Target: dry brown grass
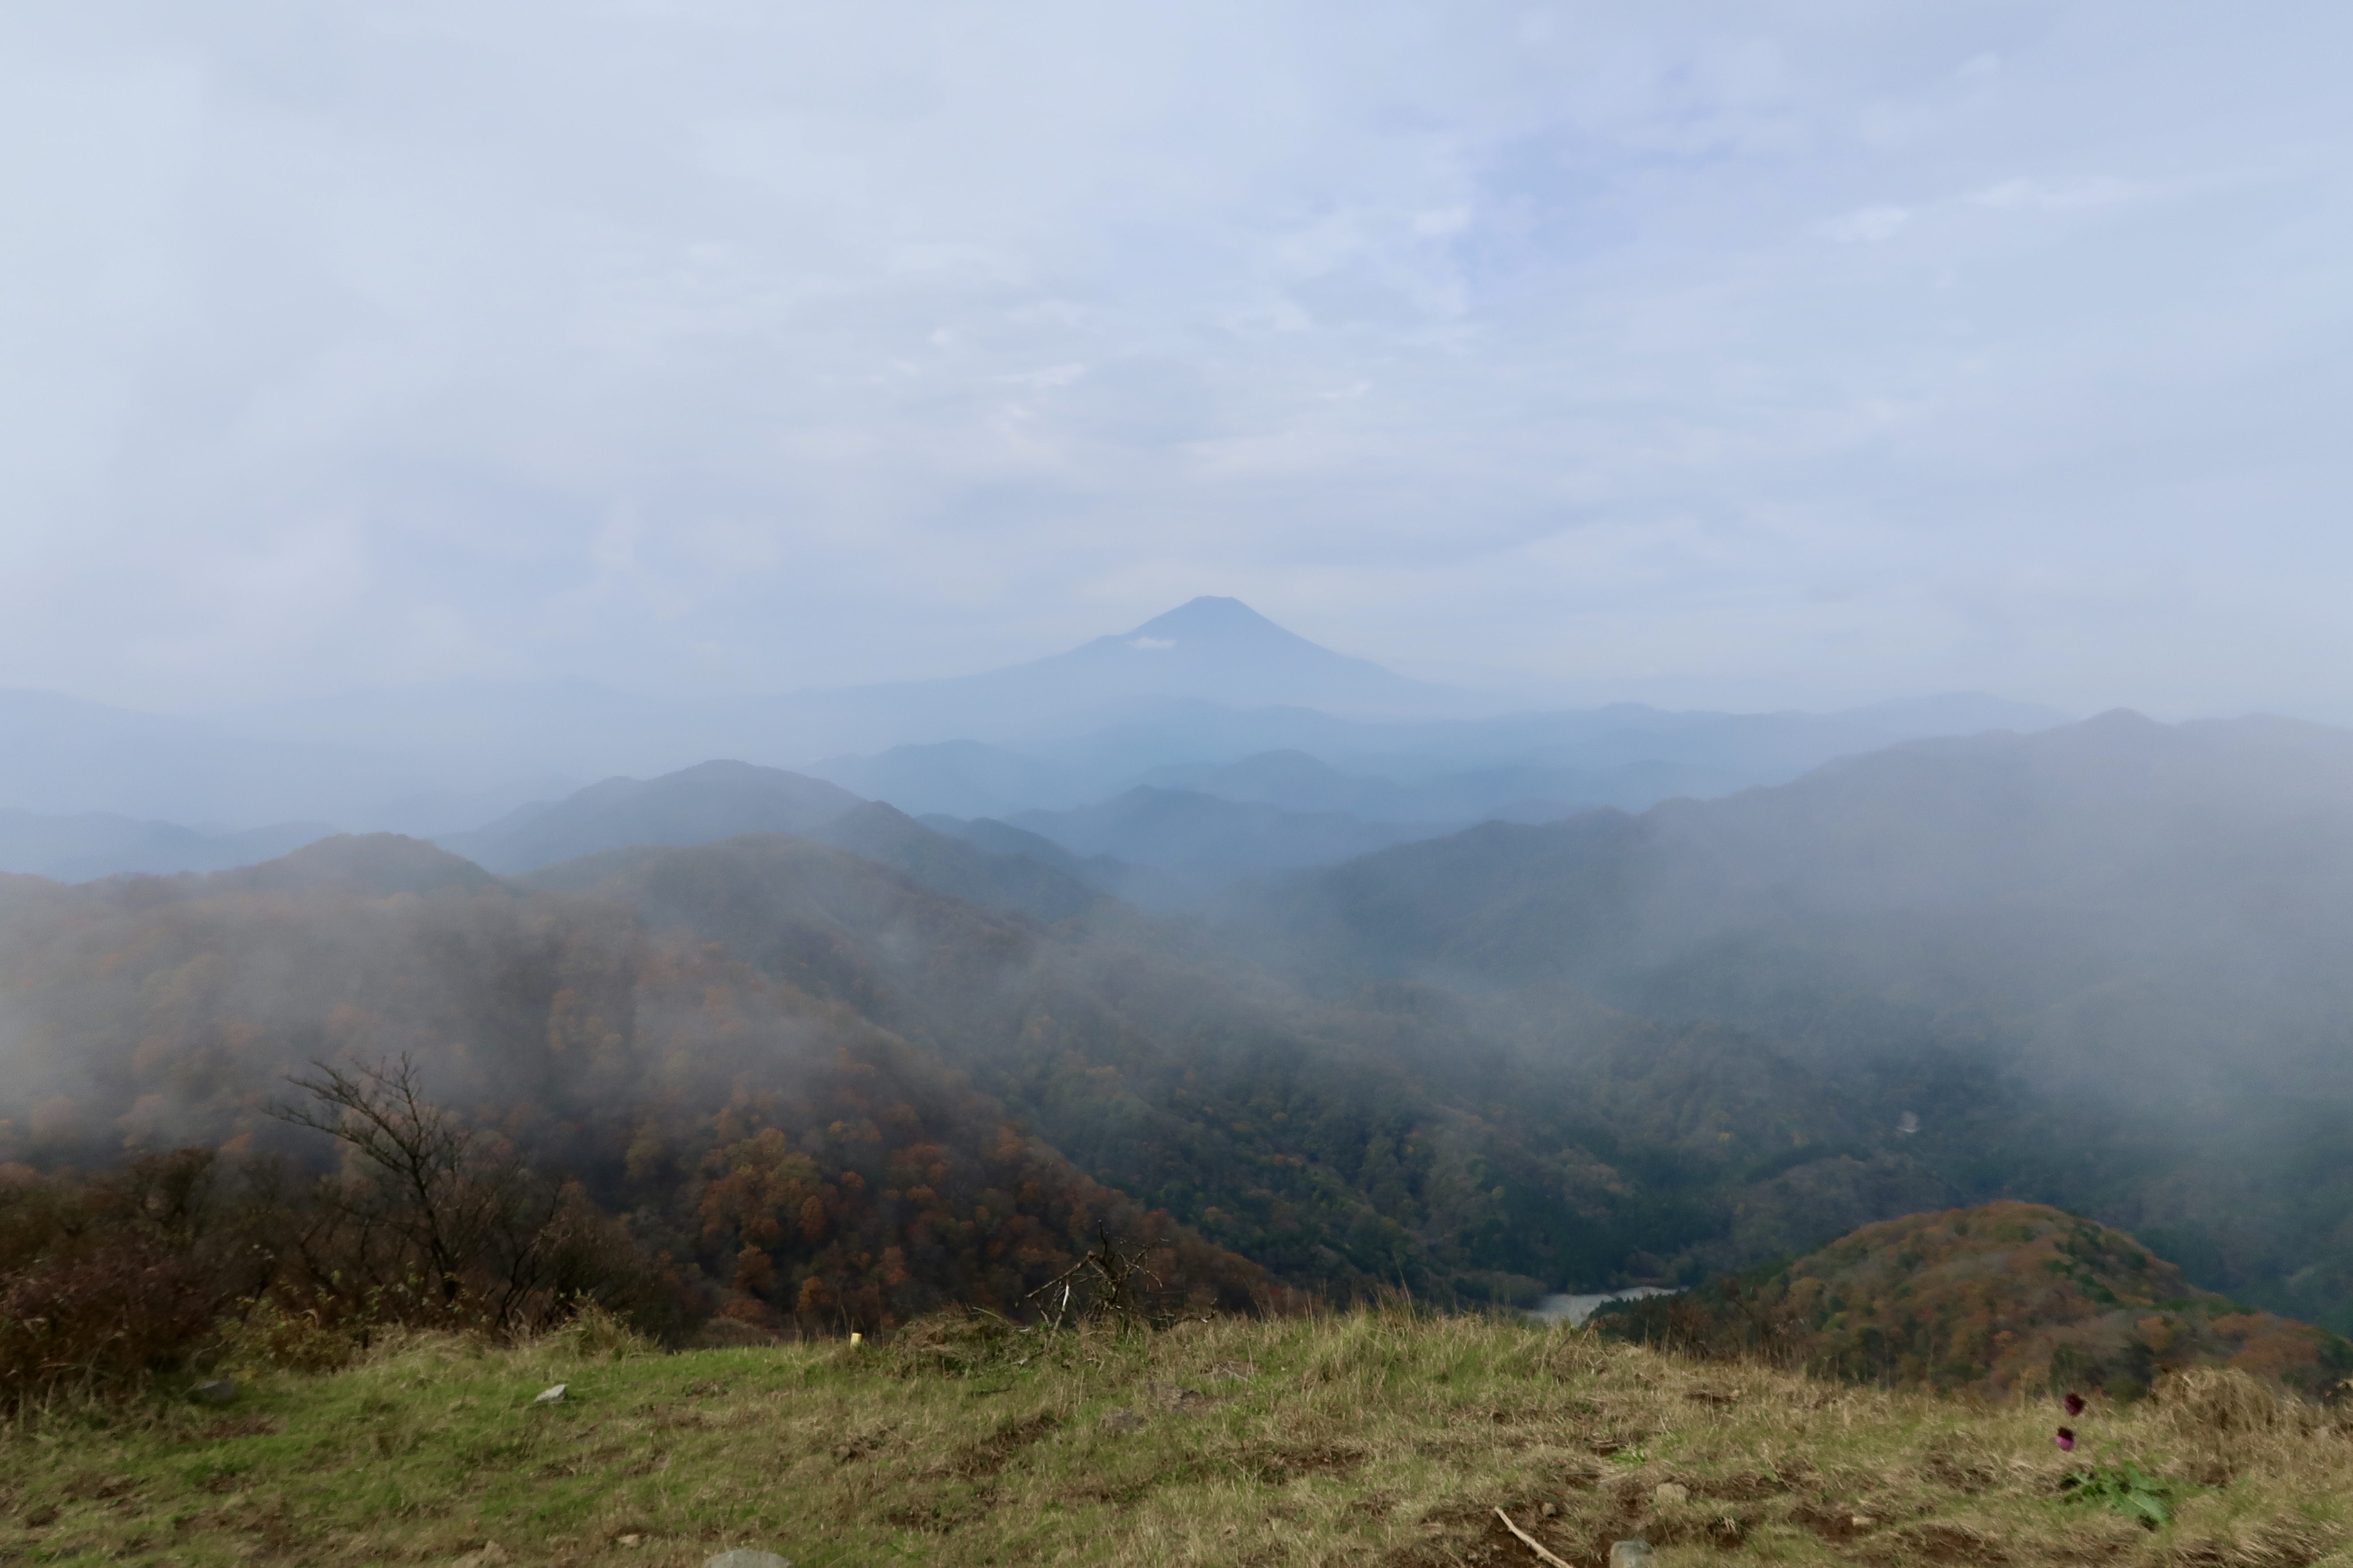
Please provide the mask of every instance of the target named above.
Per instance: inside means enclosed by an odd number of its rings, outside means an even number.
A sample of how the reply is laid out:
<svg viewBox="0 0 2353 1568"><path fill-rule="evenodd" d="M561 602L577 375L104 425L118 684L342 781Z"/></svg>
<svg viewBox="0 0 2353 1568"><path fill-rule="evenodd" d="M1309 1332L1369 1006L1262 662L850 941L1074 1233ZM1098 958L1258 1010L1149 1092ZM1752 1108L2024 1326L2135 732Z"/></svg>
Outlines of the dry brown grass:
<svg viewBox="0 0 2353 1568"><path fill-rule="evenodd" d="M1662 1563L2202 1564L2289 1568L2327 1561L2353 1539L2353 1443L2327 1412L2287 1405L2238 1373L2200 1373L2128 1410L2097 1405L2073 1423L2086 1444L2073 1458L2052 1447L2053 1408L1977 1405L1808 1381L1757 1368L1688 1363L1570 1331L1387 1310L1312 1320L1198 1322L1151 1336L1021 1334L995 1325L933 1324L897 1345L645 1353L583 1333L511 1352L424 1337L333 1374L265 1373L232 1411L160 1408L136 1419L58 1414L0 1438L0 1561L234 1562L691 1564L726 1545L763 1545L802 1563L1379 1565L1394 1568L1535 1563L1493 1514L1498 1507L1566 1562L1599 1564L1613 1539L1646 1536ZM2064 1498L2063 1478L2085 1462L2134 1461L2179 1489L2178 1521L2159 1531ZM530 1396L557 1380L574 1388L564 1405L534 1409Z"/></svg>

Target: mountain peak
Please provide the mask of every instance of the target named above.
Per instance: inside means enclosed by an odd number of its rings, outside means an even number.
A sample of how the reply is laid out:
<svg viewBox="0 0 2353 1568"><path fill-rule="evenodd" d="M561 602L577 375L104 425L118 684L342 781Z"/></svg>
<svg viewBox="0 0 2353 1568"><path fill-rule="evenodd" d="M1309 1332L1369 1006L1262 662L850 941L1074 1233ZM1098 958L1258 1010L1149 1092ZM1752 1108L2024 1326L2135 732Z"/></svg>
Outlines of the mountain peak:
<svg viewBox="0 0 2353 1568"><path fill-rule="evenodd" d="M1287 704L1363 712L1440 710L1453 705L1460 694L1408 679L1365 659L1341 655L1291 632L1234 598L1205 595L1123 633L1103 637L1061 655L972 680L1050 682L1065 704L1084 694L1099 701L1151 697L1195 698L1248 706Z"/></svg>
<svg viewBox="0 0 2353 1568"><path fill-rule="evenodd" d="M1313 646L1237 599L1224 596L1202 595L1148 621L1117 639L1137 648L1155 643L1175 646L1188 641L1214 640L1229 643L1243 640Z"/></svg>

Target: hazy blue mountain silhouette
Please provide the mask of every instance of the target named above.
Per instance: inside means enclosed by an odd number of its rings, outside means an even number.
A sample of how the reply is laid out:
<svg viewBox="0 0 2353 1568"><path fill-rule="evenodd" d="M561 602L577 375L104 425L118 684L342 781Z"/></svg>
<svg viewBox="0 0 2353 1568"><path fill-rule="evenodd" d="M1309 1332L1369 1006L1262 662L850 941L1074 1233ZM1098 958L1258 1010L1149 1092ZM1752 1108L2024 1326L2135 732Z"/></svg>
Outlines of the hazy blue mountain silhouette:
<svg viewBox="0 0 2353 1568"><path fill-rule="evenodd" d="M1334 713L1389 716L1461 710L1471 694L1400 677L1370 661L1340 655L1290 632L1234 598L1202 595L1126 633L1103 637L1069 652L973 680L981 683L1060 690L1084 703L1147 696L1194 698L1240 707L1300 706Z"/></svg>
<svg viewBox="0 0 2353 1568"><path fill-rule="evenodd" d="M983 817L1022 808L1074 805L1087 797L1089 780L1076 771L972 740L894 747L872 756L837 756L799 770L917 816L937 814L958 817Z"/></svg>
<svg viewBox="0 0 2353 1568"><path fill-rule="evenodd" d="M1348 859L1370 850L1451 831L1452 824L1368 823L1338 812L1296 813L1257 803L1233 802L1191 792L1139 787L1100 803L1063 812L1025 812L1008 819L1012 826L1040 835L1079 857L1105 857L1172 873L1199 893L1235 879Z"/></svg>
<svg viewBox="0 0 2353 1568"><path fill-rule="evenodd" d="M337 831L330 824L312 822L286 823L235 833L207 833L167 822L143 821L103 812L53 816L0 809L0 871L37 874L69 883L127 872L159 874L213 870L269 860Z"/></svg>
<svg viewBox="0 0 2353 1568"><path fill-rule="evenodd" d="M850 750L965 739L1020 747L1126 720L1148 722L1160 705L1183 701L1244 710L1287 706L1368 720L1476 712L1483 704L1473 693L1408 679L1368 661L1338 654L1287 631L1237 600L1205 595L1133 628L1039 660L969 676L799 694L775 700L774 719L781 730Z"/></svg>
<svg viewBox="0 0 2353 1568"><path fill-rule="evenodd" d="M754 756L800 768L835 754L972 739L1003 744L1101 726L1142 705L1174 698L1249 709L1287 703L1366 716L1455 714L1479 707L1472 694L1411 680L1294 636L1232 598L1202 597L1124 632L1038 660L965 676L765 695L652 698L576 679L528 682L456 681L397 690L360 690L281 701L239 710L230 720L243 731L448 759L468 758L492 777L548 773L652 774L714 755Z"/></svg>
<svg viewBox="0 0 2353 1568"><path fill-rule="evenodd" d="M749 833L808 833L863 804L858 797L832 784L783 770L723 760L704 763L651 780L613 777L561 801L527 806L478 830L439 837L440 846L500 873L523 872L600 851L641 846L687 847Z"/></svg>
<svg viewBox="0 0 2353 1568"><path fill-rule="evenodd" d="M811 838L892 868L936 891L988 907L1015 910L1051 923L1099 904L1103 889L1053 865L933 830L885 804L866 801L819 779L733 761L713 761L649 780L610 779L556 802L536 804L473 832L444 836L441 847L503 874L520 875L605 852L649 847L688 847L757 835L785 834Z"/></svg>
<svg viewBox="0 0 2353 1568"><path fill-rule="evenodd" d="M1384 777L1346 774L1305 752L1293 750L1261 753L1224 766L1180 765L1155 769L1145 776L1145 784L1304 812L1336 811L1375 821L1468 822L1493 817L1527 821L1554 820L1603 805L1638 810L1678 795L1702 797L1730 793L1748 782L1736 773L1684 763L1645 761L1598 771L1554 767L1506 766L1446 774L1404 785Z"/></svg>
<svg viewBox="0 0 2353 1568"><path fill-rule="evenodd" d="M1018 910L1050 923L1083 913L1103 903L1105 890L1046 858L1018 850L999 851L962 837L940 832L879 801L858 806L806 836L898 870L934 890L981 906Z"/></svg>
<svg viewBox="0 0 2353 1568"><path fill-rule="evenodd" d="M480 866L426 841L393 834L337 835L318 840L274 860L211 873L201 884L206 891L277 892L329 890L368 895L424 894L449 889L470 892L495 885L498 879Z"/></svg>
<svg viewBox="0 0 2353 1568"><path fill-rule="evenodd" d="M1039 660L965 677L772 695L653 696L613 690L590 680L461 681L310 696L193 718L136 713L41 692L0 692L0 806L51 815L96 812L242 829L296 819L440 835L546 793L552 781L603 776L652 778L718 755L789 766L916 815L991 816L1102 800L1168 766L1224 767L1261 752L1300 750L1345 773L1415 785L1446 774L1524 767L1594 773L1661 763L1719 773L1736 783L1778 782L1829 759L1923 735L2044 727L2061 716L1989 699L1951 696L1833 714L1674 714L1630 704L1576 712L1499 713L1480 695L1412 680L1301 638L1232 598L1202 597L1129 629ZM1629 795L1535 784L1522 799L1547 810L1592 797L1635 803Z"/></svg>
<svg viewBox="0 0 2353 1568"><path fill-rule="evenodd" d="M1493 815L1541 821L1591 804L1639 809L1676 795L1717 795L1754 784L1785 782L1829 761L1923 737L2044 730L2067 720L2052 710L1963 693L1826 714L1670 712L1630 703L1593 710L1446 720L1365 721L1290 705L1244 710L1191 698L1139 699L1106 725L1030 738L1017 749L970 739L829 758L805 770L918 815L1005 816L1025 809L1065 810L1142 785L1186 789L1296 810L1343 809L1369 819L1468 821Z"/></svg>

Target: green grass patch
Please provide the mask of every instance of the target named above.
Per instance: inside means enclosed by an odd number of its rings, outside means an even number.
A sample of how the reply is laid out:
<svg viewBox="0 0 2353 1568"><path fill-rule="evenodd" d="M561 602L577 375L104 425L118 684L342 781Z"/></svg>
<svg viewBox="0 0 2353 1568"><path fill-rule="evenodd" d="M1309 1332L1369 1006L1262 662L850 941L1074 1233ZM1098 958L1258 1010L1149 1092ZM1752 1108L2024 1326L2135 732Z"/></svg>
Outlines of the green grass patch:
<svg viewBox="0 0 2353 1568"><path fill-rule="evenodd" d="M2097 1464L2133 1467L2170 1500L2163 1523L2071 1502L2067 1480L2086 1460L2052 1448L2050 1412L1817 1383L1753 1367L1693 1363L1564 1329L1385 1310L1310 1320L1197 1322L1152 1335L1020 1333L1002 1325L923 1324L895 1344L596 1354L576 1337L501 1350L446 1338L412 1339L338 1373L250 1373L234 1405L54 1407L0 1433L0 1562L693 1565L732 1545L777 1551L805 1568L881 1564L1388 1564L1407 1568L1536 1561L1493 1517L1497 1508L1569 1563L1598 1563L1612 1540L1641 1534L1675 1563L2011 1561L2315 1563L2352 1537L2353 1446L2334 1426L2240 1402L2213 1431L2193 1407L2152 1401L2078 1419ZM562 1404L533 1403L561 1381Z"/></svg>

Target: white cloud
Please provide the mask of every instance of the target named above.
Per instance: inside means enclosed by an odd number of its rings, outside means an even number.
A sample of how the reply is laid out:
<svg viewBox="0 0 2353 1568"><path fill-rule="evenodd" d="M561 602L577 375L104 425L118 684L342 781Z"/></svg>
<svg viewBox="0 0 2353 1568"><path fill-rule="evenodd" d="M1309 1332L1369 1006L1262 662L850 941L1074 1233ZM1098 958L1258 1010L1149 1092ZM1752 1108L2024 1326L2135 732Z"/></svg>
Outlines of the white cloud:
<svg viewBox="0 0 2353 1568"><path fill-rule="evenodd" d="M2334 79L2353 16L2310 4L2243 18L2111 0L1854 9L1728 4L1189 6L492 3L248 11L113 0L0 20L0 681L163 701L485 669L679 686L811 668L832 682L933 673L1050 651L1203 592L1233 592L1324 641L1440 672L1449 662L1670 694L1818 700L1975 684L2086 705L2272 702L2353 714L2340 598L2353 548L2337 520L2348 467L2327 412L2347 402L2348 105Z"/></svg>
<svg viewBox="0 0 2353 1568"><path fill-rule="evenodd" d="M1913 216L1908 208L1892 205L1877 205L1853 212L1827 225L1826 231L1830 237L1841 243L1877 243L1891 239L1909 223Z"/></svg>

